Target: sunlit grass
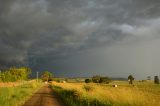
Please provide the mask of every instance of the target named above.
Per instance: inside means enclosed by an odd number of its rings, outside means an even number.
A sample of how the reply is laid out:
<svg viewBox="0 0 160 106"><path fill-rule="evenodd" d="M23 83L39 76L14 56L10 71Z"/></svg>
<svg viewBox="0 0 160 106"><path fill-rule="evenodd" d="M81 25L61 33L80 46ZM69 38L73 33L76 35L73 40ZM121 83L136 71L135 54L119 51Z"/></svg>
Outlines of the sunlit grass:
<svg viewBox="0 0 160 106"><path fill-rule="evenodd" d="M14 87L6 87L0 88L0 106L18 106L23 104L30 96L42 86L42 83L39 83L33 82L31 83L25 84L20 86Z"/></svg>
<svg viewBox="0 0 160 106"><path fill-rule="evenodd" d="M155 85L151 83L149 83L135 82L135 86L129 85L125 82L121 82L117 83L118 82L112 82L112 84L106 85L107 84L100 85L102 84L97 84L89 83L91 84L77 83L60 83L52 82L53 86L56 86L55 90L65 99L67 99L68 104L69 102L71 103L70 105L74 106L85 105L81 102L86 102L85 106L86 105L91 106L115 106L159 106L160 104L159 97L160 99L160 87L159 85ZM115 88L111 86L113 84L121 84L117 86L119 87L117 88ZM73 100L69 100L68 97L69 96L74 96L72 97L74 98L70 97L70 99L75 99ZM71 93L66 93L69 92Z"/></svg>

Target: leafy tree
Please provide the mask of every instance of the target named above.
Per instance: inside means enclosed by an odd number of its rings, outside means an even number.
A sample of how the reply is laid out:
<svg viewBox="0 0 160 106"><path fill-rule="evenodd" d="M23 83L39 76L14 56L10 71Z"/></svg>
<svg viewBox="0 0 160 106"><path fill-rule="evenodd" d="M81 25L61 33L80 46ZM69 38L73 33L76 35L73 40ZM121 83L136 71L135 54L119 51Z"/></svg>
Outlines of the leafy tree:
<svg viewBox="0 0 160 106"><path fill-rule="evenodd" d="M109 84L111 81L112 80L108 77L100 77L100 79L99 83L104 83Z"/></svg>
<svg viewBox="0 0 160 106"><path fill-rule="evenodd" d="M154 78L154 82L155 84L159 84L159 80L158 76L155 76Z"/></svg>
<svg viewBox="0 0 160 106"><path fill-rule="evenodd" d="M41 76L43 81L47 81L47 82L52 79L53 75L52 73L48 71L44 71L42 74L42 76Z"/></svg>
<svg viewBox="0 0 160 106"><path fill-rule="evenodd" d="M13 75L9 72L11 71L6 71L2 74L4 75L2 80L4 81L2 82L11 82L9 81L13 82L17 80L15 79L14 79Z"/></svg>
<svg viewBox="0 0 160 106"><path fill-rule="evenodd" d="M96 75L98 76L93 76L92 79L93 82L96 83L105 83L107 84L112 81L111 80L109 77L103 77Z"/></svg>
<svg viewBox="0 0 160 106"><path fill-rule="evenodd" d="M30 72L31 74L31 69L27 67L21 67L19 68L13 67L9 69L10 73L14 76L12 77L15 77L16 80L24 80L28 79Z"/></svg>
<svg viewBox="0 0 160 106"><path fill-rule="evenodd" d="M92 77L92 81L95 83L99 83L100 81L101 76L97 75Z"/></svg>
<svg viewBox="0 0 160 106"><path fill-rule="evenodd" d="M20 80L27 80L29 76L30 72L31 74L31 69L27 67L23 67L17 68L18 67L13 67L11 68L10 68L6 70L5 69L2 73L1 71L1 80L4 82L12 82Z"/></svg>
<svg viewBox="0 0 160 106"><path fill-rule="evenodd" d="M85 79L85 83L90 83L92 81L89 79Z"/></svg>
<svg viewBox="0 0 160 106"><path fill-rule="evenodd" d="M129 84L133 84L134 77L131 75L129 75L128 78Z"/></svg>

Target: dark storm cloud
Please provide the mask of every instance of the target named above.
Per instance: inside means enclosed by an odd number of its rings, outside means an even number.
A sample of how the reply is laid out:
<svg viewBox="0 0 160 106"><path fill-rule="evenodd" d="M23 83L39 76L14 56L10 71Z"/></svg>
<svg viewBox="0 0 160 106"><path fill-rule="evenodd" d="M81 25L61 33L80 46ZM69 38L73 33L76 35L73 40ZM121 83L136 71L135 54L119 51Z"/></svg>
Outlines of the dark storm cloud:
<svg viewBox="0 0 160 106"><path fill-rule="evenodd" d="M37 70L41 69L50 69L55 68L53 65L61 66L60 70L65 70L66 67L69 70L78 69L79 62L76 63L80 58L88 64L91 58L85 59L87 54L89 50L95 49L102 47L111 47L114 45L133 45L138 42L148 43L149 40L159 39L160 20L159 16L160 4L159 0L91 0L26 0L0 0L0 66L2 67L9 66L17 64L22 65L28 65ZM75 66L78 67L71 68L72 61L75 61ZM91 70L94 68L92 65L85 69ZM78 56L73 59L68 59L72 55ZM116 50L113 49L114 52L118 52L117 46L114 46ZM94 57L96 62L98 54ZM102 63L99 60L97 63L98 64ZM128 48L132 48L132 46L128 46ZM82 67L86 67L83 63ZM99 65L94 64L95 67ZM98 52L104 52L103 50ZM99 70L96 67L95 70ZM105 64L102 68L104 69ZM106 63L108 63L106 58ZM124 46L120 47L123 48Z"/></svg>
<svg viewBox="0 0 160 106"><path fill-rule="evenodd" d="M12 6L13 0L6 0L8 1L4 0L1 0L0 3L0 12L1 14L4 13L8 12L10 9L11 4Z"/></svg>

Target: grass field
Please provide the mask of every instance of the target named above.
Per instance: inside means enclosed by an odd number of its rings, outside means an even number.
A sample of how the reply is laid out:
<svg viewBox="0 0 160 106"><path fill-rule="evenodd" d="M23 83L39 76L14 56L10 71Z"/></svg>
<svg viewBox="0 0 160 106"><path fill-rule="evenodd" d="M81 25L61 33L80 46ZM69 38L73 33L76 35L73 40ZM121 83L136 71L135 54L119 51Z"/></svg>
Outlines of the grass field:
<svg viewBox="0 0 160 106"><path fill-rule="evenodd" d="M38 83L34 81L35 82L28 83L20 86L10 87L1 87L0 90L0 106L18 106L23 104L32 94L33 93L39 89L42 85L42 83Z"/></svg>
<svg viewBox="0 0 160 106"><path fill-rule="evenodd" d="M89 83L91 84L79 83L60 83L52 82L53 88L61 97L65 101L70 105L68 106L160 106L160 100L159 102L160 96L160 85L155 85L151 82L134 82L134 87L133 85L129 85L128 82L124 81L115 81L109 84L97 84ZM118 86L117 89L111 86L115 84L119 85Z"/></svg>

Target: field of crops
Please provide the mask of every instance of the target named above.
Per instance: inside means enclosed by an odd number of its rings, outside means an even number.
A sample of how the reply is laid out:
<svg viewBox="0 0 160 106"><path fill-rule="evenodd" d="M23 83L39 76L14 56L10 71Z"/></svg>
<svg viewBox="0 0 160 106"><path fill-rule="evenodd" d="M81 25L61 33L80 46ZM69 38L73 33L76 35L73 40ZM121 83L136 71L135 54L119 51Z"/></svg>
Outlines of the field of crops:
<svg viewBox="0 0 160 106"><path fill-rule="evenodd" d="M115 81L109 84L97 84L91 83L87 84L83 83L62 83L52 82L53 88L61 97L61 98L69 104L69 106L160 106L160 100L159 102L160 94L160 85L156 85L152 83L154 82L134 82L134 85L129 85L128 82L122 81ZM118 86L117 88L112 86L112 85L117 84Z"/></svg>

